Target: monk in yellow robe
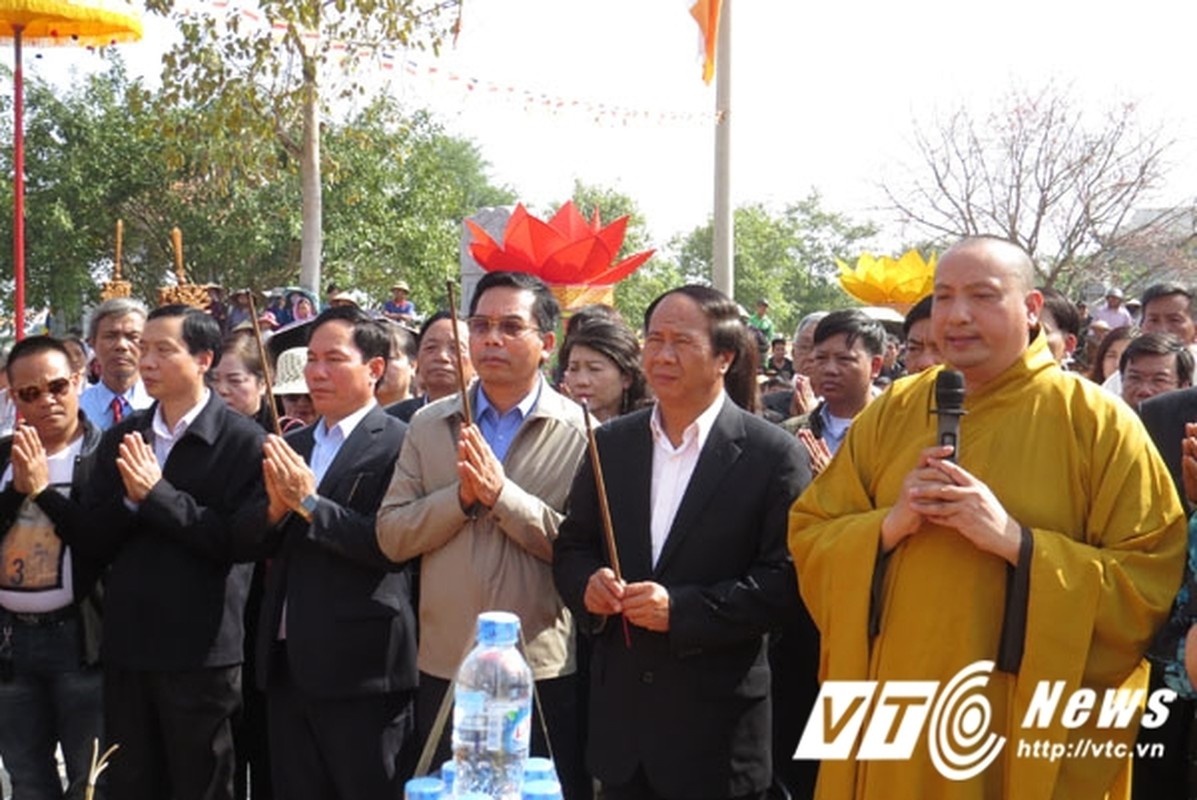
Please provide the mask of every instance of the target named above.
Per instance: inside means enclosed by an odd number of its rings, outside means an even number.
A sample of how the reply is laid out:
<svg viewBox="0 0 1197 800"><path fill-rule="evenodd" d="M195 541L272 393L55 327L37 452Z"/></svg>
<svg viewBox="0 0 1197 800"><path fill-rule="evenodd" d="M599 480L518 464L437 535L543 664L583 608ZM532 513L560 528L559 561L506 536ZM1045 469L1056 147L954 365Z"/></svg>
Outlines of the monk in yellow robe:
<svg viewBox="0 0 1197 800"><path fill-rule="evenodd" d="M929 721L910 758L897 760L827 759L821 763L817 796L823 800L935 800L1127 797L1129 763L1143 699L1113 728L1098 723L1109 690L1147 688L1142 656L1179 588L1186 538L1185 520L1169 474L1132 410L1088 381L1058 369L1037 326L1043 297L1033 289L1033 264L1023 250L1003 240L976 236L947 250L936 269L932 328L947 365L963 373L965 396L957 465L946 459L953 449L935 446L934 389L938 368L894 384L856 418L837 456L791 509L789 539L804 599L822 635L820 677L825 681L947 681L977 661L996 663L980 692L991 711L987 730L1007 740L980 772L964 779L949 779L931 758ZM1072 693L1083 687L1096 692L1092 713L1066 714ZM844 720L843 709L824 706L832 725ZM978 717L965 717L964 733L976 731ZM1041 692L1058 687L1055 705ZM1033 726L1023 728L1030 708Z"/></svg>

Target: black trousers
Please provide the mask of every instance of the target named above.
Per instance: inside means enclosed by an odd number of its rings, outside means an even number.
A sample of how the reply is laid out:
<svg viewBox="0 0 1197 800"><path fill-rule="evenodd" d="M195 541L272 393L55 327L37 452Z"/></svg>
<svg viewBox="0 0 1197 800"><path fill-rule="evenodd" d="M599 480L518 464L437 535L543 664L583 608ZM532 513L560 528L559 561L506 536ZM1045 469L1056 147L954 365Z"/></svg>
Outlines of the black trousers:
<svg viewBox="0 0 1197 800"><path fill-rule="evenodd" d="M108 797L123 800L233 800L234 751L230 721L241 701L241 667L234 666L178 671L146 671L104 667L104 721L107 742L120 744L108 770Z"/></svg>
<svg viewBox="0 0 1197 800"><path fill-rule="evenodd" d="M536 685L551 740L553 757L565 800L590 800L593 796L592 781L584 766L582 741L584 733L577 709L578 692L576 675L536 681ZM422 749L431 732L440 704L449 685L449 681L420 672L416 704L418 748ZM430 767L430 772L435 772L443 762L451 757L452 716L450 715ZM549 757L539 713L534 706L532 725L531 756Z"/></svg>
<svg viewBox="0 0 1197 800"><path fill-rule="evenodd" d="M411 775L415 761L413 691L331 699L315 698L297 688L284 669L276 669L267 690L268 737L271 751L270 765L274 796L288 800L357 800L363 798L386 800L403 797L403 785ZM275 663L286 663L285 655Z"/></svg>
<svg viewBox="0 0 1197 800"><path fill-rule="evenodd" d="M1156 743L1163 744L1164 758L1135 757L1132 772L1132 800L1155 800L1159 798L1174 798L1188 800L1197 786L1191 777L1190 755L1194 749L1192 737L1197 730L1193 723L1197 703L1179 698L1168 704L1169 716L1163 725L1154 729L1140 728L1137 743L1148 749ZM1166 687L1161 675L1163 671L1152 663L1149 685L1149 693Z"/></svg>
<svg viewBox="0 0 1197 800"><path fill-rule="evenodd" d="M617 786L604 786L600 795L601 800L671 800L656 793L649 783L642 767L638 767L632 778L628 783ZM764 800L767 796L767 791L728 799L732 800Z"/></svg>

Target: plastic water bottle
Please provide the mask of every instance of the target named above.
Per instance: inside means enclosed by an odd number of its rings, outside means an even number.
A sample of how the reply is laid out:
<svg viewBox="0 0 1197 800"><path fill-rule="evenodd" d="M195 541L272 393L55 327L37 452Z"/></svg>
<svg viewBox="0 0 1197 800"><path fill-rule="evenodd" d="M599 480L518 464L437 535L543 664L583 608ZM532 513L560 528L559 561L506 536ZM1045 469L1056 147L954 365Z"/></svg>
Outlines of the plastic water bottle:
<svg viewBox="0 0 1197 800"><path fill-rule="evenodd" d="M454 761L451 759L444 762L441 767L440 776L446 788L451 790L454 784L455 772L456 765Z"/></svg>
<svg viewBox="0 0 1197 800"><path fill-rule="evenodd" d="M521 623L516 615L504 612L487 612L479 615L477 623L477 643L460 668L455 692L453 748L455 766L454 795L478 791L496 800L520 800L524 766L530 745L533 679L531 670L516 647Z"/></svg>
<svg viewBox="0 0 1197 800"><path fill-rule="evenodd" d="M419 777L406 781L404 795L405 800L441 800L445 795L445 786L441 779L433 777Z"/></svg>

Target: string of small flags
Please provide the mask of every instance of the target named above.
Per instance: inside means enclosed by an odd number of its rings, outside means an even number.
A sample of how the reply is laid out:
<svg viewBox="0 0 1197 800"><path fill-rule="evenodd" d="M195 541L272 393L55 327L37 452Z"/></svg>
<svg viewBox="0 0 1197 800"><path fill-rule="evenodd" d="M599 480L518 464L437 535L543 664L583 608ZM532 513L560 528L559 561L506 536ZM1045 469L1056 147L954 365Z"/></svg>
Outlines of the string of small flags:
<svg viewBox="0 0 1197 800"><path fill-rule="evenodd" d="M357 65L372 66L385 75L406 76L405 85L419 95L424 89L435 90L442 100L446 91L456 91L460 100L465 103L475 99L522 107L525 112L562 116L566 115L586 117L599 124L679 126L709 125L717 119L714 111L671 110L610 103L600 99L547 93L513 83L472 76L435 62L415 60L409 52L383 46L356 46L324 35L316 30L304 29L297 34L306 55L323 53L329 62L342 69ZM219 31L235 23L242 32L248 27L269 32L274 44L279 45L290 31L288 22L268 20L260 9L231 0L209 0L209 2L183 4L176 10L181 16L192 18L213 18Z"/></svg>

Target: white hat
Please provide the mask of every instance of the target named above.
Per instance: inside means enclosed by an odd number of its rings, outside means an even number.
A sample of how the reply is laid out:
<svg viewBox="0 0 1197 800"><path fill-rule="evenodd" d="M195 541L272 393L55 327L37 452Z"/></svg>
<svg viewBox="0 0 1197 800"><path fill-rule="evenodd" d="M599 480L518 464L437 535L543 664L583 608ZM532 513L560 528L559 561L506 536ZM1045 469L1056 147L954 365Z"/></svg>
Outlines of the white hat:
<svg viewBox="0 0 1197 800"><path fill-rule="evenodd" d="M306 347L296 347L284 351L279 355L276 366L273 390L273 395L295 395L310 394L303 374L308 352Z"/></svg>

